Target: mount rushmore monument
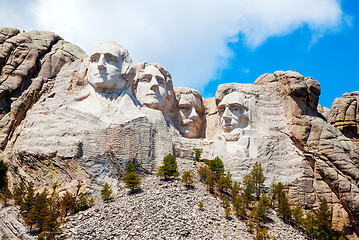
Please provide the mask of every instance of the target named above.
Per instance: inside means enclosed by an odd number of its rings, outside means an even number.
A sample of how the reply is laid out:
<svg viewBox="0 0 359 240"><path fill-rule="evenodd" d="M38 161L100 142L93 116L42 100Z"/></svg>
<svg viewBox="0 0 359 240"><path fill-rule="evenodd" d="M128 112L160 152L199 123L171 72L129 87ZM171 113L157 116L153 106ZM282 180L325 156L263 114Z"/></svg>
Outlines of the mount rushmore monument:
<svg viewBox="0 0 359 240"><path fill-rule="evenodd" d="M193 148L201 149L203 158L212 159L218 155L223 161L226 169L231 172L233 179L240 180L248 173L255 162L260 162L265 170L267 188L274 179L285 184L291 204L299 203L307 210L317 207L322 199L326 198L330 204L334 228L351 236L359 235L359 152L357 147L358 131L358 92L353 92L335 100L330 110L317 104L321 91L319 81L309 77L305 77L294 71L278 71L261 75L251 84L232 83L219 85L215 97L203 99L199 91L189 88L175 86L176 81L162 65L155 63L133 63L128 51L116 41L105 41L99 44L88 57L84 51L53 33L36 31L20 33L18 29L4 28L0 30L0 66L1 74L0 97L0 144L2 157L10 166L9 174L10 184L15 184L24 178L34 180L39 187L57 184L63 189L75 190L80 180L90 192L96 193L106 181L115 189L128 162L132 161L144 173L153 173L160 164L164 156L172 152L177 158L192 159Z"/></svg>

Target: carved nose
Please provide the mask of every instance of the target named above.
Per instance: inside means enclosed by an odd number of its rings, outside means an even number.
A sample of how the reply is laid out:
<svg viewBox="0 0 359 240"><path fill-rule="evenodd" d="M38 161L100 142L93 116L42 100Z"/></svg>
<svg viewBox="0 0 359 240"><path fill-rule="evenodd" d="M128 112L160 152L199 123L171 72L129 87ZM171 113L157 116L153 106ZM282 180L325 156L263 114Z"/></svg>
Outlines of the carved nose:
<svg viewBox="0 0 359 240"><path fill-rule="evenodd" d="M224 112L222 116L222 117L224 120L228 120L232 117L230 117L230 112L228 107L226 107Z"/></svg>
<svg viewBox="0 0 359 240"><path fill-rule="evenodd" d="M197 112L194 107L192 107L189 117L189 119L195 119L199 117Z"/></svg>
<svg viewBox="0 0 359 240"><path fill-rule="evenodd" d="M154 78L152 78L150 84L151 82L151 86L150 89L154 91L157 90L158 90L159 87L158 84L157 80Z"/></svg>
<svg viewBox="0 0 359 240"><path fill-rule="evenodd" d="M101 70L105 70L106 69L104 56L102 55L101 55L99 60L98 63L98 69Z"/></svg>

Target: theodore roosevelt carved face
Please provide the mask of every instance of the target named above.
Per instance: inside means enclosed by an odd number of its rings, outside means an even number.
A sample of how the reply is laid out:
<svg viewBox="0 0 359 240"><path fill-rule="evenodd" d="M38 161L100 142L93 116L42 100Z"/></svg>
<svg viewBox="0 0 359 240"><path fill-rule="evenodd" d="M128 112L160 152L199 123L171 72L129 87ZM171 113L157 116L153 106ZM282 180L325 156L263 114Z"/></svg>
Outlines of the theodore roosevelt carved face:
<svg viewBox="0 0 359 240"><path fill-rule="evenodd" d="M136 70L136 75L134 81L133 89L133 93L137 99L141 104L150 108L156 109L164 112L169 106L167 106L169 97L173 95L173 87L172 83L171 76L168 71L158 64L146 63L135 64Z"/></svg>
<svg viewBox="0 0 359 240"><path fill-rule="evenodd" d="M119 90L130 86L132 82L130 75L134 76L134 70L131 65L132 61L129 55L128 51L119 44L113 41L104 41L98 45L90 56L90 61L87 74L88 78L88 83L93 86L97 90Z"/></svg>
<svg viewBox="0 0 359 240"><path fill-rule="evenodd" d="M177 102L177 106L179 114L178 115L179 119L178 127L182 135L189 138L198 138L200 135L202 129L205 122L204 117L204 107L202 98L199 92L196 90L184 87L175 88L175 94Z"/></svg>
<svg viewBox="0 0 359 240"><path fill-rule="evenodd" d="M220 123L224 133L229 133L237 129L241 129L247 127L249 119L248 118L247 109L244 104L244 98L242 94L238 92L233 92L224 96L217 106L219 115Z"/></svg>

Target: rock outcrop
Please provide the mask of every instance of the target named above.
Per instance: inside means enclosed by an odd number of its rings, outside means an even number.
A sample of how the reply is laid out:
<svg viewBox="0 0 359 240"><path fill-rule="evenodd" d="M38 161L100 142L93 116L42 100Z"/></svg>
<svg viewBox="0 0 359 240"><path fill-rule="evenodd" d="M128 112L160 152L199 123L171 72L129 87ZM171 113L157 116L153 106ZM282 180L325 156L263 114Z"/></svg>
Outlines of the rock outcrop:
<svg viewBox="0 0 359 240"><path fill-rule="evenodd" d="M324 198L331 202L333 210L333 223L336 228L354 237L359 234L358 229L359 216L358 213L358 192L359 164L358 166L359 151L352 141L341 134L341 132L326 122L324 117L316 110L320 88L319 83L311 78L304 78L296 73L290 72L277 72L272 75L281 84L280 87L284 100L285 112L289 126L289 133L292 140L300 151L305 160L302 166L302 170L303 176L296 182L289 184L289 188L293 188L292 199L295 199L295 194L298 198L298 201L306 207L313 208Z"/></svg>
<svg viewBox="0 0 359 240"><path fill-rule="evenodd" d="M358 133L359 129L359 119L358 108L359 92L353 92L351 93L346 93L340 98L336 98L333 103L328 117L328 122L334 126L342 132L345 136L349 138L359 147L359 137Z"/></svg>
<svg viewBox="0 0 359 240"><path fill-rule="evenodd" d="M59 36L50 32L33 31L20 33L19 29L1 28L0 33L0 97L1 101L0 106L0 149L4 149L8 140L11 136L24 117L26 112L31 106L41 95L46 86L48 79L54 78L64 64L86 56L85 52L78 47L70 43L65 41Z"/></svg>
<svg viewBox="0 0 359 240"><path fill-rule="evenodd" d="M220 85L214 98L202 99L198 91L186 88L174 88L170 73L158 64L145 63L133 64L128 52L119 44L112 42L104 42L88 57L77 47L65 42L57 35L45 32L20 33L15 29L1 29L0 59L1 75L0 96L2 96L0 125L2 154L10 166L10 181L15 184L25 178L36 181L38 187L60 185L59 192L65 189L76 191L76 187L80 181L88 193L96 197L105 182L110 182L116 194L123 195L123 190L116 191L126 165L131 160L142 173L153 173L166 153L172 153L183 160L192 158L192 147L202 149L202 157L210 159L219 156L235 180L240 180L248 173L255 162L260 162L265 170L267 188L274 179L285 184L291 204L301 204L306 211L317 207L324 198L330 203L334 228L351 239L359 237L359 151L347 133L357 132L357 101L355 93L346 95L336 101L330 113L318 104L321 89L318 81L293 71L279 71L261 76L252 84L233 83ZM93 225L84 228L75 218L69 228L83 229L72 233L74 238L93 232L99 220L97 215L87 212L82 218L92 217ZM154 201L150 195L158 194L150 187L152 176L145 185L144 201ZM96 211L116 213L104 205ZM191 195L188 199L192 204L200 198ZM202 231L199 227L188 231L196 234ZM179 195L172 189L170 199ZM134 207L128 203L123 203L125 207ZM185 217L197 219L190 214ZM231 230L223 229L230 235ZM158 219L160 225L164 222Z"/></svg>

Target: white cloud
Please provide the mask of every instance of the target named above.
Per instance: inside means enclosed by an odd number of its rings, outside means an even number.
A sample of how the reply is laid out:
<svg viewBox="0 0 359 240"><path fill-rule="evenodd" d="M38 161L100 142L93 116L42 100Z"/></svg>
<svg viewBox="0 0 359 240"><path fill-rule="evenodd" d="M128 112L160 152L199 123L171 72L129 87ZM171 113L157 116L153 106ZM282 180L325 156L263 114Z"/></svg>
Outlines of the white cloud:
<svg viewBox="0 0 359 240"><path fill-rule="evenodd" d="M176 86L188 86L201 89L215 74L219 69L223 68L234 53L227 47L228 41L236 41L238 34L243 35L247 45L253 49L270 37L284 35L306 25L318 36L341 25L344 15L340 7L339 0L205 0L134 0L130 1L110 0L99 1L95 0L38 0L31 3L29 10L33 15L31 28L54 31L65 39L78 45L89 53L102 40L116 40L129 50L134 62L144 61L158 62L170 71ZM20 19L18 23L27 30L31 18L24 21Z"/></svg>

